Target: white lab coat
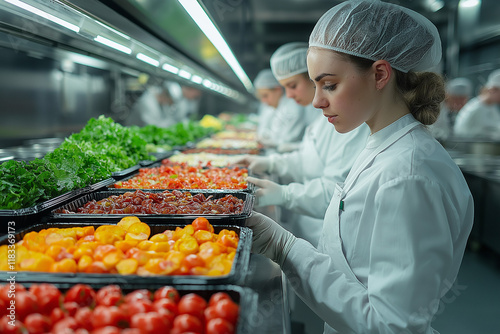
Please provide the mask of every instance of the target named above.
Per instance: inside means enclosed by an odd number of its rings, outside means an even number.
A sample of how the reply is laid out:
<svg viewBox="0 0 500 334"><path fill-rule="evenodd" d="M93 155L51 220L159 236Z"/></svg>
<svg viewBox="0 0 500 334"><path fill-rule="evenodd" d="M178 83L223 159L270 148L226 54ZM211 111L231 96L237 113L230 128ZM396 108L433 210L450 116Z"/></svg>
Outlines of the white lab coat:
<svg viewBox="0 0 500 334"><path fill-rule="evenodd" d="M312 125L307 128L300 150L288 154L274 155L270 157L273 167L271 171L281 178L288 178L295 181L284 187L286 201L283 206L288 210L292 211L293 215L287 214L288 221L284 221L286 227L298 237L303 238L316 246L320 236L324 215L334 191L336 183L344 181L358 154L362 151L369 134L369 127L365 124L350 132L345 134L338 133L322 114L321 110L316 109L311 105L306 108L308 113L316 113L321 115Z"/></svg>
<svg viewBox="0 0 500 334"><path fill-rule="evenodd" d="M460 111L457 116L454 127L454 135L465 137L488 137L499 138L500 130L500 109L498 105L494 104L488 105L483 102L480 97L475 97L468 102Z"/></svg>
<svg viewBox="0 0 500 334"><path fill-rule="evenodd" d="M296 293L325 321L325 333L432 333L431 320L438 307L440 298L452 287L457 275L473 220L473 202L471 194L461 172L444 149L412 115L406 115L370 137L365 148L354 164L344 184L338 184L326 215L318 250L300 238L294 243L283 265L284 272L294 284Z"/></svg>
<svg viewBox="0 0 500 334"><path fill-rule="evenodd" d="M133 114L130 118L129 123L132 125L137 125L141 126L148 125L155 125L159 127L168 127L176 124L182 120L177 113L177 109L175 105L160 105L156 95L160 93L160 87L149 87L141 96L133 108Z"/></svg>
<svg viewBox="0 0 500 334"><path fill-rule="evenodd" d="M258 120L257 135L259 139L269 139L271 136L271 123L276 109L264 103L261 103L258 110Z"/></svg>
<svg viewBox="0 0 500 334"><path fill-rule="evenodd" d="M274 113L271 123L271 141L277 145L285 143L298 142L302 140L308 120L306 113L305 107L298 104L292 99L282 96Z"/></svg>

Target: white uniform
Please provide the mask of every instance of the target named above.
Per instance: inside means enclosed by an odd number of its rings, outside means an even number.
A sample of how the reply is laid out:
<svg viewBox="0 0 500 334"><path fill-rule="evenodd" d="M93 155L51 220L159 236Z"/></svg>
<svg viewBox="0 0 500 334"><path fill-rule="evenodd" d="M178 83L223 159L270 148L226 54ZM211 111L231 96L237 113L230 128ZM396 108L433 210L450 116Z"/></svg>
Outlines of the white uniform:
<svg viewBox="0 0 500 334"><path fill-rule="evenodd" d="M273 167L271 171L281 178L288 178L295 181L285 186L287 200L283 206L287 209L293 211L294 215L287 214L290 220L285 227L299 237L307 240L316 246L320 236L324 215L334 191L336 183L344 181L358 154L362 151L369 134L369 127L365 124L346 134L338 133L322 114L321 110L316 109L311 105L306 108L309 113L317 113L321 115L312 125L307 128L300 150L289 154L275 155L271 156Z"/></svg>
<svg viewBox="0 0 500 334"><path fill-rule="evenodd" d="M468 102L459 112L454 127L454 133L456 136L471 137L493 137L498 138L500 133L500 109L498 105L494 104L488 105L483 102L480 97L475 97Z"/></svg>
<svg viewBox="0 0 500 334"><path fill-rule="evenodd" d="M264 103L261 103L258 110L258 121L257 136L260 138L270 138L271 134L271 123L275 112L274 108Z"/></svg>
<svg viewBox="0 0 500 334"><path fill-rule="evenodd" d="M299 105L292 99L282 96L275 111L275 113L272 119L271 128L271 140L277 145L285 143L298 142L302 140L307 125L307 120L305 107Z"/></svg>
<svg viewBox="0 0 500 334"><path fill-rule="evenodd" d="M344 184L338 184L326 215L318 250L300 238L294 243L283 265L284 272L295 285L296 292L325 322L325 333L433 333L430 323L442 297L452 286L456 278L473 220L473 200L462 173L442 147L412 115L406 115L370 137L365 148L354 164Z"/></svg>

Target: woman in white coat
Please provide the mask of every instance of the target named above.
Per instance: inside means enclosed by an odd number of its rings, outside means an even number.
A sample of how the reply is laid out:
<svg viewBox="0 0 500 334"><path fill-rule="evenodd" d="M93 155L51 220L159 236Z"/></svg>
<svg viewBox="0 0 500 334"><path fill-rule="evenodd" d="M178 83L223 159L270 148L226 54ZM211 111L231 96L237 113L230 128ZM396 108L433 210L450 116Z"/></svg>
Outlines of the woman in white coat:
<svg viewBox="0 0 500 334"><path fill-rule="evenodd" d="M256 213L246 222L254 231L252 251L263 254L277 262L290 280L295 281L294 291L325 321L325 333L433 333L431 321L438 308L440 299L452 286L458 273L473 219L473 203L471 194L461 172L444 149L424 127L436 120L444 94L444 82L437 74L425 71L438 63L442 54L438 31L431 22L413 11L388 3L364 0L342 2L323 15L314 28L309 41L308 65L309 75L317 87L313 106L320 109L340 133L350 132L364 122L370 127L371 135L343 184L338 184L326 215L318 248L297 238L264 215Z"/></svg>
<svg viewBox="0 0 500 334"><path fill-rule="evenodd" d="M272 73L270 69L266 69L259 72L254 81L254 86L256 89L258 98L265 104L275 109L269 120L269 133L263 138L258 139L265 145L271 147L276 147L282 144L300 142L304 134L305 129L309 123L304 107L298 105L292 100L286 97L283 93L283 89Z"/></svg>
<svg viewBox="0 0 500 334"><path fill-rule="evenodd" d="M500 139L500 69L490 73L488 80L484 88L482 93L478 96L470 100L460 111L456 119L454 127L454 133L456 136L474 138L487 138Z"/></svg>
<svg viewBox="0 0 500 334"><path fill-rule="evenodd" d="M321 110L315 108L311 105L314 95L314 85L309 79L306 60L308 47L308 43L292 42L278 48L271 57L270 62L274 76L285 89L287 97L294 100L299 105L304 106L308 113L316 117L314 122L308 126L298 151L285 154L275 154L267 157L247 156L241 162L248 166L252 173L269 173L293 182L286 185L282 185L266 180L250 177L249 181L261 188L256 191L256 207L278 205L287 210L282 220L287 224L283 225L296 236L304 239L316 246L321 232L324 216L337 182L343 182L356 158L363 148L369 135L369 127L364 125L347 134L342 134L336 131L323 116Z"/></svg>

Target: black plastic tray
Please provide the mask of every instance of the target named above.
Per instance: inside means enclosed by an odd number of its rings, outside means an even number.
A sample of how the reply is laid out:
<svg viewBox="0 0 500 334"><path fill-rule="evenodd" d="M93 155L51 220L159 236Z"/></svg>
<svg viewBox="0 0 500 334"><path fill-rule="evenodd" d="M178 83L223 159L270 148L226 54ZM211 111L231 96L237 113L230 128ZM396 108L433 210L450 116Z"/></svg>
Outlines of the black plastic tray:
<svg viewBox="0 0 500 334"><path fill-rule="evenodd" d="M247 188L243 189L205 189L201 188L193 189L183 189L181 190L191 191L191 190L195 191L218 192L247 192L253 194L255 191L255 185L248 182L247 184ZM138 189L145 190L151 190L147 188L115 188L113 185L117 182L112 182L114 183L108 185L108 190L120 190L133 191ZM126 181L138 175L139 175L139 168L126 176L115 180L118 181ZM153 168L161 166L161 163L155 163L151 165L146 167L140 167L143 168ZM157 190L175 190L166 188L164 189L154 189Z"/></svg>
<svg viewBox="0 0 500 334"><path fill-rule="evenodd" d="M167 276L163 275L151 276L108 274L68 273L57 273L18 271L16 275L16 282L26 284L45 282L57 284L74 284L78 283L97 284L127 284L132 286L141 285L154 286L177 284L239 284L243 283L248 271L248 267L251 249L252 236L253 234L251 228L232 225L213 225L215 233L219 233L222 229L226 229L234 231L239 235L239 242L233 262L232 268L229 274L221 276L209 276L175 275ZM36 232L49 228L65 228L83 226L99 226L107 223L95 223L90 219L85 222L81 221L77 222L53 222L39 223L23 229L16 231L15 236L16 242L20 241L27 233L35 231ZM164 224L151 223L150 221L141 218L141 221L147 223L151 228L151 235L162 232L166 230L173 230L178 226L182 227L185 225L177 224L172 221L168 221ZM2 236L0 239L0 245L5 245L9 244L8 236Z"/></svg>
<svg viewBox="0 0 500 334"><path fill-rule="evenodd" d="M146 218L153 222L162 222L169 220L177 224L182 223L189 224L196 218L200 216L205 216L214 226L221 223L233 225L244 226L247 218L251 215L255 199L253 195L246 192L213 191L184 189L178 189L179 191L193 193L191 194L201 193L208 197L221 198L227 195L231 195L244 201L244 206L242 212L237 214L83 214L77 213L71 214L57 213L56 211L63 209L74 211L81 207L91 200L100 200L115 195L121 195L127 192L135 191L128 189L118 189L110 191L99 191L87 194L76 199L66 204L57 207L53 209L50 215L50 219L59 220L66 220L91 219L94 221L117 221L125 216L136 215L141 219ZM142 191L146 193L151 192L162 192L166 190L147 189Z"/></svg>
<svg viewBox="0 0 500 334"><path fill-rule="evenodd" d="M239 313L236 327L235 334L246 334L255 333L257 329L253 317L257 316L258 308L258 294L253 290L249 288L231 284L218 284L216 285L169 285L176 289L181 297L190 293L195 293L205 299L208 303L211 296L218 292L226 292L231 298L231 299L239 305ZM136 286L118 283L105 283L101 284L88 284L97 292L98 289L109 284L115 284L119 285L124 295L138 289L145 289L154 293L157 289L170 284L163 284L156 286L145 284ZM63 283L65 284L54 284L62 293L66 293L74 284ZM27 288L32 284L22 284Z"/></svg>

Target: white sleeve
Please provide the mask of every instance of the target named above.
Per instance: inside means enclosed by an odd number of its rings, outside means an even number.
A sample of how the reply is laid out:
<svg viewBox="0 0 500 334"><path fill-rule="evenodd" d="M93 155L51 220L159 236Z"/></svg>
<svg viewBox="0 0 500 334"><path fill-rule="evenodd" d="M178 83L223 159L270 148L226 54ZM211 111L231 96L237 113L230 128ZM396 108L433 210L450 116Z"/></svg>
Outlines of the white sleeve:
<svg viewBox="0 0 500 334"><path fill-rule="evenodd" d="M360 128L348 134L341 134L332 132L328 141L323 143L326 147L327 151L322 174L315 178L302 183L291 183L287 185L285 189L287 201L284 204L286 208L294 212L316 218L323 218L329 204L337 183L344 182L357 157L364 147L366 140L368 127ZM307 159L307 152L303 152L299 159L290 162L291 166L296 169L304 164L304 159Z"/></svg>
<svg viewBox="0 0 500 334"><path fill-rule="evenodd" d="M475 104L468 109L466 105L462 110L460 110L456 118L453 131L456 136L470 137L482 135L481 117L480 108L481 105Z"/></svg>
<svg viewBox="0 0 500 334"><path fill-rule="evenodd" d="M272 140L277 144L301 141L306 127L305 116L305 108L297 104L293 100L284 102L276 109L276 113L273 119L272 130Z"/></svg>
<svg viewBox="0 0 500 334"><path fill-rule="evenodd" d="M302 180L303 173L302 166L302 151L298 150L290 153L278 154L274 154L270 156L272 168L269 172L282 178L291 179L295 181L299 181Z"/></svg>
<svg viewBox="0 0 500 334"><path fill-rule="evenodd" d="M342 272L329 255L321 253L303 239L295 242L284 263L283 269L298 295L332 328L341 333L432 333L430 322L441 297L446 291L443 286L450 287L455 277L448 277L453 261L462 261L453 256L455 244L450 229L450 210L445 209L447 195L443 193L438 185L420 177L398 181L391 181L381 187L377 193L375 200L376 215L373 230L367 229L366 233L373 232L366 245L370 250L367 287L366 287L351 274ZM363 222L340 222L342 223L363 223Z"/></svg>

